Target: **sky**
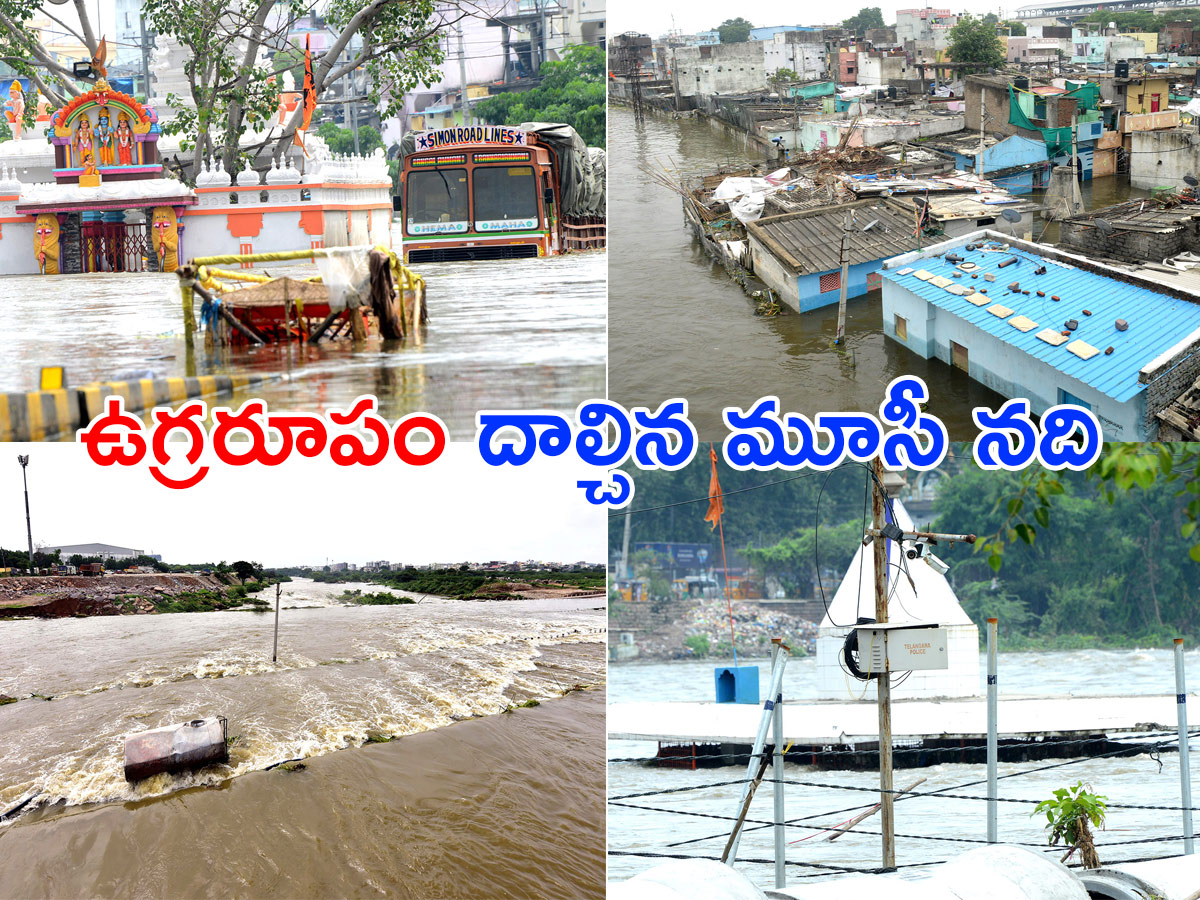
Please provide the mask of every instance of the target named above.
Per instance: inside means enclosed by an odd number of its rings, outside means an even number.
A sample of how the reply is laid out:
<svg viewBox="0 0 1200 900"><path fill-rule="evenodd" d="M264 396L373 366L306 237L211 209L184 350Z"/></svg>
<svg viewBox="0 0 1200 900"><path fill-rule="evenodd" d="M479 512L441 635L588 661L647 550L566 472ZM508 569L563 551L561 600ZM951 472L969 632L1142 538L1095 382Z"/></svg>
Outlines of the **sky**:
<svg viewBox="0 0 1200 900"><path fill-rule="evenodd" d="M755 26L788 25L836 25L859 10L861 3L833 4L811 0L788 2L781 0L758 0L733 9L728 3L715 0L697 0L683 5L654 0L648 3L631 0L610 0L607 7L608 19L607 31L611 36L633 30L656 37L676 28L685 34L714 29L725 20L741 16L753 22ZM958 2L938 4L933 7L981 15L991 12L1010 14L1025 3L1014 3L1004 6L985 0L958 0ZM920 3L881 3L877 0L870 0L865 5L880 6L886 24L895 24L897 10L921 7Z"/></svg>
<svg viewBox="0 0 1200 900"><path fill-rule="evenodd" d="M450 443L439 461L418 469L399 463L344 469L324 460L289 461L275 468L217 466L194 488L176 491L158 485L144 466L100 468L91 462L80 445L66 443L4 444L0 460L0 546L10 550L27 547L19 454L29 454L28 474L34 542L53 545L100 542L158 553L169 563L253 560L268 566L384 561L410 563L534 559L565 562L606 560L606 511L588 504L574 482L597 477L594 470L566 457L539 460L520 468L486 466L472 443Z"/></svg>

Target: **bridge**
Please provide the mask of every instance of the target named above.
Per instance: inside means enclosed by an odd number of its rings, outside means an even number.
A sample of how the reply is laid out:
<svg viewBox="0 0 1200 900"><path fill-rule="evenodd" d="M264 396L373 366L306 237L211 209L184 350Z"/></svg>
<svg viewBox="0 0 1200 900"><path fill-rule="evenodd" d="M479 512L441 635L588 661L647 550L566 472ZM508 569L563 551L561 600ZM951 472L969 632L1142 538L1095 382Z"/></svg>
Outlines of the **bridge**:
<svg viewBox="0 0 1200 900"><path fill-rule="evenodd" d="M1167 12L1174 9L1200 8L1200 0L1130 0L1111 0L1099 3L1076 0L1054 0L1050 2L1022 7L1015 12L1015 20L1053 17L1073 19L1083 17L1095 11L1120 12Z"/></svg>

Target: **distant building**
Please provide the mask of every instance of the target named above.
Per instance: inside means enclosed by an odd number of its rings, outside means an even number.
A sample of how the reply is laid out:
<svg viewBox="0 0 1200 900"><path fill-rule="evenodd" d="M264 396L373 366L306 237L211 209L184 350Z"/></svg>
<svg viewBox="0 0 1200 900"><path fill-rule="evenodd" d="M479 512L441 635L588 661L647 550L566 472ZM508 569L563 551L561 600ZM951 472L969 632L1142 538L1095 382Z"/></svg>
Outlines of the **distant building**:
<svg viewBox="0 0 1200 900"><path fill-rule="evenodd" d="M87 556L94 556L116 560L129 559L144 555L143 550L99 543L86 543L73 545L51 545L40 548L43 552L52 553L56 550L60 552L60 557L65 560L74 555Z"/></svg>
<svg viewBox="0 0 1200 900"><path fill-rule="evenodd" d="M673 75L678 107L684 109L695 107L697 99L719 94L726 95L747 93L766 90L765 56L762 42L749 41L738 43L675 48Z"/></svg>

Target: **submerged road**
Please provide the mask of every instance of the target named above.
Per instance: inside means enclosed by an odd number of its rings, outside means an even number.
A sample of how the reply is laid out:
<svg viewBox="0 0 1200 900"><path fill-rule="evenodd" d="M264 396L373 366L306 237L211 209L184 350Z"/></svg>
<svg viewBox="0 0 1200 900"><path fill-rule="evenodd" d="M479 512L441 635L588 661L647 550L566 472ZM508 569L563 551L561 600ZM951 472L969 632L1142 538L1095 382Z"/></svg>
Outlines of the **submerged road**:
<svg viewBox="0 0 1200 900"><path fill-rule="evenodd" d="M253 373L274 378L269 385L232 398L234 408L249 396L262 397L270 408L319 412L345 406L364 393L378 396L382 415L391 420L416 411L434 412L448 424L453 440L473 438L476 410L535 408L572 412L581 400L605 396L606 253L592 252L544 259L414 265L427 280L430 321L420 342L390 343L374 337L357 346L347 339L318 345L221 348L207 355L200 335L190 356L185 344L179 290L175 277L152 274L113 274L0 277L0 391L37 390L41 366L65 365L69 385L134 378Z"/></svg>

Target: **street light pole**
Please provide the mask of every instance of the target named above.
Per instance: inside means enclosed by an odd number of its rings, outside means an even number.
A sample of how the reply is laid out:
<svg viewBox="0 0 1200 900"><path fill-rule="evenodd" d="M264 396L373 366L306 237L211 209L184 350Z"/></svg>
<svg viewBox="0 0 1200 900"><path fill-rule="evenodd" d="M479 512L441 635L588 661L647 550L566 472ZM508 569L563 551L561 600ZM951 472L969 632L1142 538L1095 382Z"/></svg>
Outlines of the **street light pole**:
<svg viewBox="0 0 1200 900"><path fill-rule="evenodd" d="M26 471L29 460L29 455L18 455L18 461L22 468L27 525L27 531L30 573L32 575L34 571L34 555L31 532L31 523Z"/></svg>

